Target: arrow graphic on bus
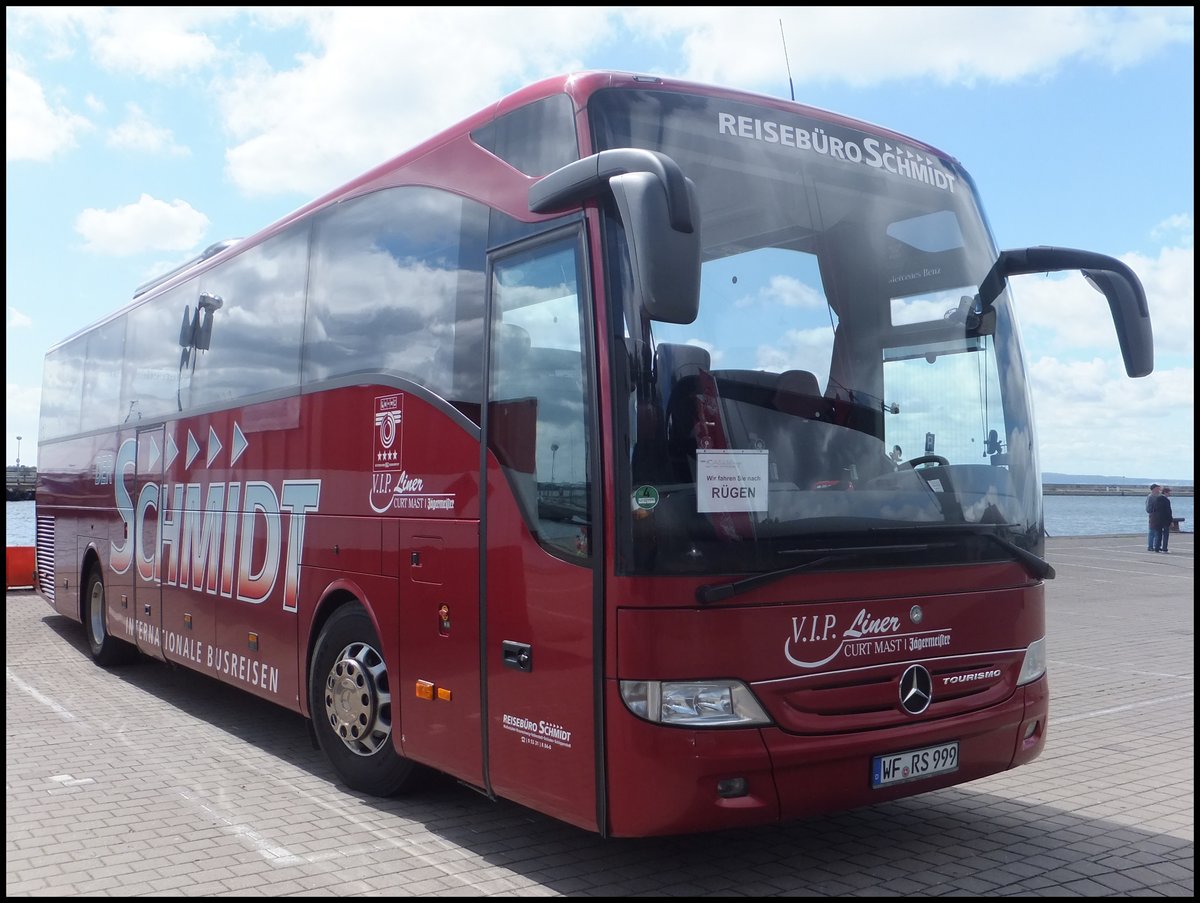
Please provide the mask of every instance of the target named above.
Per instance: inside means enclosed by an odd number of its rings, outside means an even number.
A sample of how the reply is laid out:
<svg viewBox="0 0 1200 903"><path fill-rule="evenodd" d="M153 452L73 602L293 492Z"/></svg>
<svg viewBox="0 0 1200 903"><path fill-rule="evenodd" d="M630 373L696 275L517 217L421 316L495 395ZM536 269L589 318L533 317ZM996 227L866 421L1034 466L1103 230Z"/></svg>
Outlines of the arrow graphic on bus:
<svg viewBox="0 0 1200 903"><path fill-rule="evenodd" d="M249 443L238 423L234 421L231 454L229 464L234 465L248 448ZM206 466L211 466L224 447L214 428L210 425L206 458ZM189 428L187 438L187 451L184 467L189 469L201 450L201 446ZM172 435L168 434L167 441L168 452L164 468L169 469L179 452Z"/></svg>

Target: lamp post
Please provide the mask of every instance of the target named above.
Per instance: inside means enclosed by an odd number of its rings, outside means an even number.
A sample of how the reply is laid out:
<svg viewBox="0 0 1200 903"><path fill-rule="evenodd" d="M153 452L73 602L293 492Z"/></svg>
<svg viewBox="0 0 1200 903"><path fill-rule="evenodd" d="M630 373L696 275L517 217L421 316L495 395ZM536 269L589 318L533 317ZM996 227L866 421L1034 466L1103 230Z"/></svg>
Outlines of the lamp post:
<svg viewBox="0 0 1200 903"><path fill-rule="evenodd" d="M22 438L19 434L16 438L18 443L17 448L16 465L19 471L20 465L20 445Z"/></svg>
<svg viewBox="0 0 1200 903"><path fill-rule="evenodd" d="M556 454L559 448L558 443L551 443L552 457L551 483L555 482L555 470Z"/></svg>

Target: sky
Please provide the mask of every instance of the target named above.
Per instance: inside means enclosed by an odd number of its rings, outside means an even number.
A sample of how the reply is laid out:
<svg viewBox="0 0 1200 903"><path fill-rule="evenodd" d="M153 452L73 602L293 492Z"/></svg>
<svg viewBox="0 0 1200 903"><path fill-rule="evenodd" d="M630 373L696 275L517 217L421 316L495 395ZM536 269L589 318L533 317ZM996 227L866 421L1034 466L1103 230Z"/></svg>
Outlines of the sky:
<svg viewBox="0 0 1200 903"><path fill-rule="evenodd" d="M225 238L248 235L530 82L578 69L612 69L707 82L796 100L907 134L957 158L973 176L999 248L1056 245L1106 253L1131 265L1146 287L1154 333L1156 372L1137 380L1126 377L1106 303L1090 288L1064 293L1053 276L1023 276L1011 280L1029 363L1043 471L1175 481L1194 479L1194 7L286 7L7 7L6 12L6 463L36 464L40 386L44 353L61 339L126 304L136 287Z"/></svg>

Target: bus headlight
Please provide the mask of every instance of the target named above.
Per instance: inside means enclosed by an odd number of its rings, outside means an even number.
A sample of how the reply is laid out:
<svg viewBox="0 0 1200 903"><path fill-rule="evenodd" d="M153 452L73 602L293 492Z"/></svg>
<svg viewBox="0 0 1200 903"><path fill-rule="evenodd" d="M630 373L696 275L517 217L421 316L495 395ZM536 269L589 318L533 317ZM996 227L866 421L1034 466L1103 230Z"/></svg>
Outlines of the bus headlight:
<svg viewBox="0 0 1200 903"><path fill-rule="evenodd" d="M741 725L750 726L771 724L770 720L750 690L743 682L734 680L671 682L649 681L620 681L622 700L632 713L651 722L694 727Z"/></svg>
<svg viewBox="0 0 1200 903"><path fill-rule="evenodd" d="M1017 680L1017 685L1020 686L1036 680L1045 674L1047 667L1045 649L1045 638L1043 637L1030 644L1027 648L1021 670Z"/></svg>

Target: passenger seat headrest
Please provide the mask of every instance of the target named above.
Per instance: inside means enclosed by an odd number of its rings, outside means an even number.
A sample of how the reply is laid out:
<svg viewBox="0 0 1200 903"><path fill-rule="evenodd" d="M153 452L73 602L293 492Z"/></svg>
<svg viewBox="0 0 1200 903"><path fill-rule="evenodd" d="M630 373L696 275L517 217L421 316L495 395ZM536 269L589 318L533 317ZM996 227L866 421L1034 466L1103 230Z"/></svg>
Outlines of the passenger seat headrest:
<svg viewBox="0 0 1200 903"><path fill-rule="evenodd" d="M812 372L801 370L788 370L780 374L776 383L776 390L775 403L777 409L785 412L794 410L799 400L796 396L810 396L819 398L821 394L818 379Z"/></svg>
<svg viewBox="0 0 1200 903"><path fill-rule="evenodd" d="M674 382L684 377L696 375L700 372L710 370L711 358L707 349L696 345L667 343L660 343L656 350L656 369L661 378L668 377Z"/></svg>

